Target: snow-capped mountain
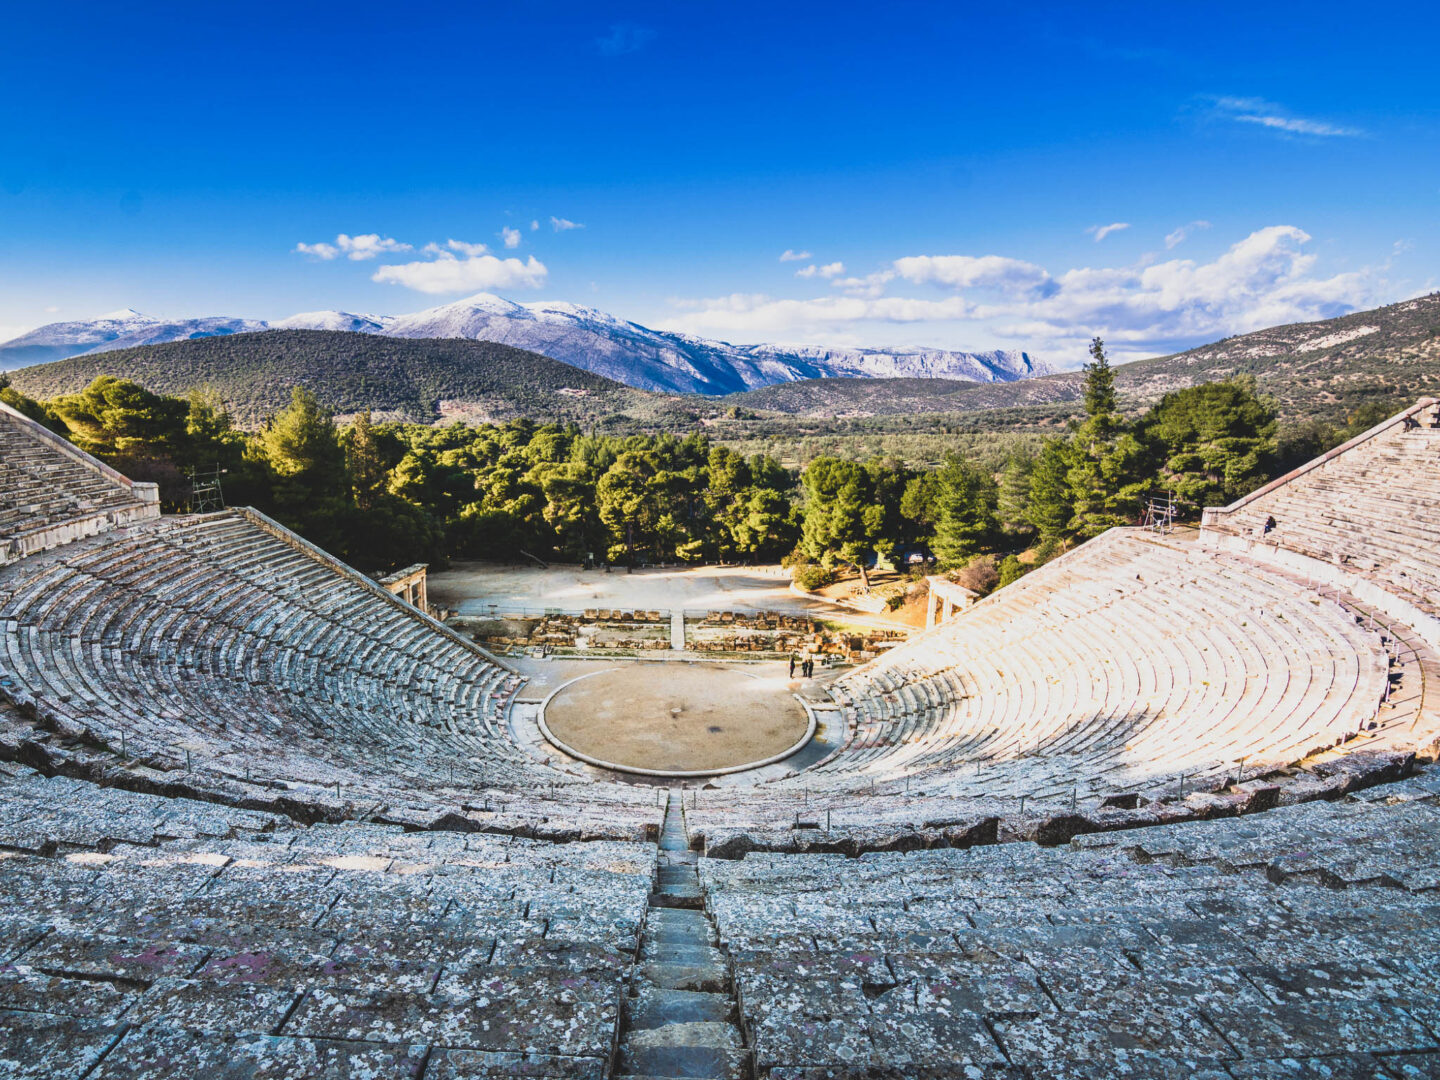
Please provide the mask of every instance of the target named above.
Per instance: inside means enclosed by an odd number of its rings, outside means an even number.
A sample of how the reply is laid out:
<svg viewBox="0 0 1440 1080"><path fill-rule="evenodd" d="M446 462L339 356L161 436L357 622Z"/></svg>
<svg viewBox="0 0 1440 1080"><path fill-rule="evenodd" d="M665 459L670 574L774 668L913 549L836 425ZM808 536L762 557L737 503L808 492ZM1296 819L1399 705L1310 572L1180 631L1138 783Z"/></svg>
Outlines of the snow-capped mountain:
<svg viewBox="0 0 1440 1080"><path fill-rule="evenodd" d="M268 324L274 329L308 329L370 333L379 333L396 320L394 316L355 313L331 310L301 313Z"/></svg>
<svg viewBox="0 0 1440 1080"><path fill-rule="evenodd" d="M1008 381L1050 373L1049 367L1019 351L963 352L934 349L834 349L818 346L768 344L741 346L680 333L654 330L595 309L555 302L517 303L484 293L397 319L382 333L400 337L454 337L493 341L528 349L640 388L660 391L720 394L800 379L831 377L929 377L991 382Z"/></svg>
<svg viewBox="0 0 1440 1080"><path fill-rule="evenodd" d="M89 320L49 324L0 345L0 370L75 356L172 341L262 330L269 326L264 321L225 317L211 317L170 321L153 318L129 308Z"/></svg>
<svg viewBox="0 0 1440 1080"><path fill-rule="evenodd" d="M722 394L802 379L834 377L913 377L1002 383L1051 373L1050 367L1020 351L971 352L918 348L870 349L778 344L737 345L681 333L651 329L593 308L558 302L518 303L487 293L399 317L335 311L304 312L273 323L229 318L195 319L167 322L127 310L86 322L53 323L0 346L0 370L67 357L174 340L269 329L311 329L356 332L406 338L458 338L491 341L533 351L639 388L663 392Z"/></svg>

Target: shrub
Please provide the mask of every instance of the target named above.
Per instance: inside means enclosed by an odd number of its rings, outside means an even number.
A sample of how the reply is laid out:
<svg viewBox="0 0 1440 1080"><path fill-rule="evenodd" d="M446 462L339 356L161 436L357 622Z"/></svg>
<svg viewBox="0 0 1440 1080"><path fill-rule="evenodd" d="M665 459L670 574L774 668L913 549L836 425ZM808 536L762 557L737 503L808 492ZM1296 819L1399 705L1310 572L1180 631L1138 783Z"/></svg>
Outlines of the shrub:
<svg viewBox="0 0 1440 1080"><path fill-rule="evenodd" d="M992 556L979 556L972 559L959 571L954 575L954 579L959 585L985 596L999 584L1000 577Z"/></svg>
<svg viewBox="0 0 1440 1080"><path fill-rule="evenodd" d="M834 583L836 576L834 571L818 564L808 563L796 567L793 577L795 584L800 588L807 591L816 591Z"/></svg>
<svg viewBox="0 0 1440 1080"><path fill-rule="evenodd" d="M999 582L997 587L1003 587L1023 577L1032 567L1027 565L1014 555L1008 555L1001 562L998 568Z"/></svg>

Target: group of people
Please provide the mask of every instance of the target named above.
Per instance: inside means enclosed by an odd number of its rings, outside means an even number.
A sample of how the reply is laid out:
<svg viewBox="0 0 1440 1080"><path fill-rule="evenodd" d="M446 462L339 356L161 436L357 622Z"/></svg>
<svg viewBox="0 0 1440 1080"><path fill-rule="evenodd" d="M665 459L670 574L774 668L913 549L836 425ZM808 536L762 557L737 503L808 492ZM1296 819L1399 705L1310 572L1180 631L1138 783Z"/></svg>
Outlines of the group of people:
<svg viewBox="0 0 1440 1080"><path fill-rule="evenodd" d="M815 662L812 656L807 655L799 659L799 664L803 678L809 679L813 677L814 673ZM792 653L789 662L789 677L793 679L795 675L797 664L797 657Z"/></svg>

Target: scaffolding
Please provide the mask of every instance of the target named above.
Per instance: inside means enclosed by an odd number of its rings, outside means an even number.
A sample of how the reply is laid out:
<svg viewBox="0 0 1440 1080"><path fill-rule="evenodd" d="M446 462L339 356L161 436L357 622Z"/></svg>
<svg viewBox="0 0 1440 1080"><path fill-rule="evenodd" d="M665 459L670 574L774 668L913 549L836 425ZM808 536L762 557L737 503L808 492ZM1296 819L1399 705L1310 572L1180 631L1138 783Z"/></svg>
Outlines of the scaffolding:
<svg viewBox="0 0 1440 1080"><path fill-rule="evenodd" d="M1148 497L1142 521L1142 528L1162 534L1167 534L1173 531L1178 511L1178 501L1173 492L1168 491L1160 495L1152 495Z"/></svg>
<svg viewBox="0 0 1440 1080"><path fill-rule="evenodd" d="M188 505L190 513L199 514L224 510L225 504L220 478L224 471L217 464L209 467L196 467L188 470L191 487Z"/></svg>

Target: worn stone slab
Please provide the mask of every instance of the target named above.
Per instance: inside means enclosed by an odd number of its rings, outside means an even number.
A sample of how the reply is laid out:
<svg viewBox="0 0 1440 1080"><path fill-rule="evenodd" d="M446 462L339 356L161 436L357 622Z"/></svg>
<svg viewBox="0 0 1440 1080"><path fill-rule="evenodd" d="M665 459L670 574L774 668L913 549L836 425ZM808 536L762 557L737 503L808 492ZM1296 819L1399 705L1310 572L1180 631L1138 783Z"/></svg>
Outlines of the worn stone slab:
<svg viewBox="0 0 1440 1080"><path fill-rule="evenodd" d="M303 990L322 986L396 990L422 993L432 990L441 969L440 963L379 958L366 959L350 958L339 959L319 953L294 953L282 951L243 951L215 950L193 977L198 980L209 980L228 985L252 984Z"/></svg>
<svg viewBox="0 0 1440 1080"><path fill-rule="evenodd" d="M876 1060L875 1050L866 1025L852 1020L835 1020L777 1015L763 1016L752 1027L756 1068L764 1069L779 1066L847 1065L868 1064Z"/></svg>
<svg viewBox="0 0 1440 1080"><path fill-rule="evenodd" d="M602 1056L610 1051L618 1015L618 1001L602 1004L589 1002L559 1003L525 995L523 988L513 987L510 993L475 998L409 994L377 991L317 989L308 993L286 1026L286 1034L353 1040L411 1041L423 1039L445 1048L538 1052L566 1056Z"/></svg>
<svg viewBox="0 0 1440 1080"><path fill-rule="evenodd" d="M1234 1080L1393 1080L1393 1075L1375 1058L1368 1055L1337 1054L1319 1057L1291 1057L1258 1061L1245 1061L1230 1063L1229 1070Z"/></svg>
<svg viewBox="0 0 1440 1080"><path fill-rule="evenodd" d="M561 969L578 972L617 971L627 969L634 961L634 953L606 943L539 938L505 939L498 942L490 962L497 967L532 967Z"/></svg>
<svg viewBox="0 0 1440 1080"><path fill-rule="evenodd" d="M125 1017L128 1022L139 1024L162 1022L169 1027L200 1033L221 1034L274 1034L299 995L298 991L245 984L233 985L209 980L166 978L156 981L139 999Z"/></svg>
<svg viewBox="0 0 1440 1080"><path fill-rule="evenodd" d="M912 1063L901 1065L874 1063L849 1066L784 1066L771 1069L769 1074L770 1080L1028 1080L1028 1074L1015 1066L1000 1064L976 1064L924 1066Z"/></svg>
<svg viewBox="0 0 1440 1080"><path fill-rule="evenodd" d="M436 993L453 997L490 998L518 997L523 1000L549 1001L558 1004L572 1004L583 1002L605 1005L615 1004L623 992L623 975L617 971L588 973L536 968L515 968L499 965L465 968L446 965L435 988Z"/></svg>
<svg viewBox="0 0 1440 1080"><path fill-rule="evenodd" d="M451 934L439 927L430 933L410 928L393 931L380 925L349 933L334 946L330 956L339 961L360 960L384 960L397 963L483 964L490 961L495 952L496 940L483 935Z"/></svg>
<svg viewBox="0 0 1440 1080"><path fill-rule="evenodd" d="M1170 967L1141 972L1071 971L1046 974L1045 985L1058 1007L1068 1012L1129 1011L1135 1000L1154 1005L1201 1006L1213 1003L1237 1010L1251 1004L1262 1007L1267 1003L1263 994L1238 970L1229 968L1182 968Z"/></svg>
<svg viewBox="0 0 1440 1080"><path fill-rule="evenodd" d="M909 1064L930 1065L999 1064L1007 1061L979 1014L961 1009L950 1009L937 1003L934 1007L925 1007L908 1014L878 1014L870 1017L867 1027L873 1047L874 1060L888 1064Z"/></svg>
<svg viewBox="0 0 1440 1080"><path fill-rule="evenodd" d="M23 958L26 966L57 974L76 974L94 978L123 979L146 983L168 976L188 976L211 954L207 946L133 938L79 936L59 930L44 939Z"/></svg>
<svg viewBox="0 0 1440 1080"><path fill-rule="evenodd" d="M426 1067L425 1080L540 1080L605 1080L607 1061L599 1057L565 1057L550 1055L458 1050L440 1050L433 1053Z"/></svg>
<svg viewBox="0 0 1440 1080"><path fill-rule="evenodd" d="M1141 1051L1198 1060L1220 1061L1236 1055L1216 1034L1196 1009L1152 1006L1133 1000L1129 1011L1050 1013L1034 1019L995 1021L993 1028L1011 1061L1029 1066L1064 1061L1109 1065L1119 1057Z"/></svg>
<svg viewBox="0 0 1440 1080"><path fill-rule="evenodd" d="M328 1041L269 1036L243 1036L231 1038L198 1035L158 1025L130 1030L91 1076L96 1080L178 1080L191 1077L206 1080L418 1080L425 1060L425 1046Z"/></svg>
<svg viewBox="0 0 1440 1080"><path fill-rule="evenodd" d="M1115 1048L1108 1054L1094 1061L1056 1060L1028 1065L1025 1072L1029 1080L1232 1080L1231 1073L1219 1062L1208 1059Z"/></svg>
<svg viewBox="0 0 1440 1080"><path fill-rule="evenodd" d="M28 1010L96 1020L114 1020L129 1007L138 994L137 990L124 988L111 983L87 979L68 978L44 974L26 965L2 964L0 968L0 1010Z"/></svg>
<svg viewBox="0 0 1440 1080"><path fill-rule="evenodd" d="M0 1011L0 1074L8 1080L79 1080L92 1068L95 1062L115 1041L124 1029L120 1026L100 1021L77 1019L50 1013L9 1011Z"/></svg>
<svg viewBox="0 0 1440 1080"><path fill-rule="evenodd" d="M1385 1055L1378 1058L1392 1075L1399 1080L1431 1080L1440 1075L1440 1054L1432 1053L1422 1053L1411 1055Z"/></svg>
<svg viewBox="0 0 1440 1080"><path fill-rule="evenodd" d="M1019 969L999 974L985 968L978 968L970 975L963 969L952 968L948 979L924 981L915 986L915 1008L922 1012L938 1011L944 1013L959 1010L992 1017L1028 1015L1054 1011L1055 1005L1032 971ZM884 1000L889 1003L890 995L886 995Z"/></svg>
<svg viewBox="0 0 1440 1080"><path fill-rule="evenodd" d="M1295 1056L1313 1056L1329 1053L1357 1053L1432 1050L1440 1046L1428 1030L1402 1011L1390 1006L1357 1002L1309 1001L1297 1004L1249 1006L1232 1009L1214 1003L1205 1008L1206 1017L1242 1057L1255 1059Z"/></svg>

